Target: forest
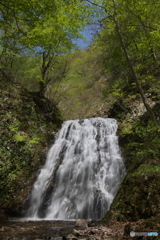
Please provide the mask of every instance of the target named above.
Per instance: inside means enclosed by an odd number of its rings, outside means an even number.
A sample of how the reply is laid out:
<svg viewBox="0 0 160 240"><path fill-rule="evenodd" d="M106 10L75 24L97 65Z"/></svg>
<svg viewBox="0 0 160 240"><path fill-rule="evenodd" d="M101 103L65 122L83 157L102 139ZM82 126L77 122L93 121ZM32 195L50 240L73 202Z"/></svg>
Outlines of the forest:
<svg viewBox="0 0 160 240"><path fill-rule="evenodd" d="M122 154L125 160L126 170L126 175L122 181L120 188L106 217L98 223L106 225L125 223L124 235L115 239L130 239L127 231L135 231L140 232L149 231L158 232L160 228L159 222L160 214L160 98L160 2L156 0L42 0L0 0L0 84L1 88L0 111L1 115L0 184L0 216L20 216L27 206L27 200L38 170L44 163L47 151L53 142L56 134L64 120L91 118L95 117L114 118L119 122L118 133ZM93 29L93 35L89 46L82 50L75 43L77 39L84 38L83 31L86 26Z"/></svg>

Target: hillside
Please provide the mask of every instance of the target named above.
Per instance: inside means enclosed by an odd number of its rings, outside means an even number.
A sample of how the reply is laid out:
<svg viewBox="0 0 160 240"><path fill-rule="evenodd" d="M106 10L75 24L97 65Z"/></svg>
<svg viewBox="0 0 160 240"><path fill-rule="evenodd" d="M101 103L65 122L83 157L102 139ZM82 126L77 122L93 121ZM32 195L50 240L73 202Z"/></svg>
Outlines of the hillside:
<svg viewBox="0 0 160 240"><path fill-rule="evenodd" d="M159 231L160 227L159 222L160 216L160 212L159 208L160 200L159 194L160 190L160 161L159 163L160 155L160 136L159 129L152 125L149 117L138 94L134 91L128 89L123 92L128 96L117 101L109 112L109 117L115 117L119 122L119 141L126 166L126 175L119 190L117 195L114 200L110 210L102 221L102 223L106 223L110 226L116 219L120 222L127 222L124 233L127 238L129 233L132 231L138 232L147 231L145 232ZM156 114L157 119L160 113L160 107L159 94L155 97L148 92L150 104L154 106L153 109Z"/></svg>
<svg viewBox="0 0 160 240"><path fill-rule="evenodd" d="M28 193L31 189L31 186L35 178L35 174L45 159L45 155L48 148L54 138L54 134L61 125L62 120L58 109L48 99L40 97L38 93L29 92L16 85L7 85L5 81L1 81L1 98L0 102L1 108L1 159L0 163L1 173L0 177L1 181L0 190L1 188L0 202L1 208L1 212L7 213L12 215L13 213L18 214L22 211L24 203L28 195Z"/></svg>
<svg viewBox="0 0 160 240"><path fill-rule="evenodd" d="M91 117L101 116L106 108L108 108L109 103L103 98L102 93L106 88L107 76L103 71L102 64L100 63L101 51L96 51L92 47L86 50L79 50L72 53L68 55L67 60L67 66L65 74L63 78L57 83L53 84L53 89L49 89L47 93L49 98L52 98L54 95L54 100L55 100L65 120L80 118L79 119Z"/></svg>

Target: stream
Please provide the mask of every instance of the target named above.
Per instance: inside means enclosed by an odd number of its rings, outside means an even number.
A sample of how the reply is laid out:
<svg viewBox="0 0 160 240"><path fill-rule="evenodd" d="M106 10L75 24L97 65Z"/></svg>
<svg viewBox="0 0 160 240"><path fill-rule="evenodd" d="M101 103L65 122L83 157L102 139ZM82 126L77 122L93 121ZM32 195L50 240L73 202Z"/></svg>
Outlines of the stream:
<svg viewBox="0 0 160 240"><path fill-rule="evenodd" d="M21 219L1 219L0 222L0 239L3 240L62 240L66 239L65 236L66 236L72 232L75 227L75 221L24 221Z"/></svg>

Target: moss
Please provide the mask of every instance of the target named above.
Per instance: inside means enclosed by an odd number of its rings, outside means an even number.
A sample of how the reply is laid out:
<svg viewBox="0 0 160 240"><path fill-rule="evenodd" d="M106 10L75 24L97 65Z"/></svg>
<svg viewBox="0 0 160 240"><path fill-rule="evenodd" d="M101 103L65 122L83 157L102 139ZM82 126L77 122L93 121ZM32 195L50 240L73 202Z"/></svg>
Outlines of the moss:
<svg viewBox="0 0 160 240"><path fill-rule="evenodd" d="M149 219L158 215L160 210L159 211L160 199L159 195L160 189L160 176L159 167L150 165L150 168L147 164L143 164L133 173L128 173L125 178L117 195L111 206L111 208L109 212L103 220L103 222L108 222L112 219L116 219L118 221L137 221L140 219ZM156 222L155 225L156 227Z"/></svg>
<svg viewBox="0 0 160 240"><path fill-rule="evenodd" d="M1 193L0 198L0 202L1 208L5 210L7 209L19 211L26 196L32 181L36 171L43 162L44 160L42 153L46 151L48 145L55 136L51 133L57 130L61 126L62 120L59 111L56 106L47 99L41 97L36 93L31 93L16 86L8 86L2 85L0 105L1 105L1 137L2 143L0 152L2 159L0 162L1 175L0 176L1 181L0 188Z"/></svg>
<svg viewBox="0 0 160 240"><path fill-rule="evenodd" d="M160 189L160 165L159 161L160 155L160 141L159 130L152 122L146 112L137 117L133 115L135 105L137 110L140 100L138 97L134 97L134 102L131 101L134 91L128 97L126 93L126 98L121 100L117 105L116 102L110 112L116 116L119 116L119 128L118 132L119 136L119 141L125 161L127 173L113 202L109 211L101 222L108 224L113 221L122 221L131 222L131 226L136 226L134 231L144 231L144 229L156 230L160 228L158 221L160 214L160 199L159 195ZM157 117L160 115L160 109L158 101L154 106L153 109ZM108 116L112 118L112 115Z"/></svg>

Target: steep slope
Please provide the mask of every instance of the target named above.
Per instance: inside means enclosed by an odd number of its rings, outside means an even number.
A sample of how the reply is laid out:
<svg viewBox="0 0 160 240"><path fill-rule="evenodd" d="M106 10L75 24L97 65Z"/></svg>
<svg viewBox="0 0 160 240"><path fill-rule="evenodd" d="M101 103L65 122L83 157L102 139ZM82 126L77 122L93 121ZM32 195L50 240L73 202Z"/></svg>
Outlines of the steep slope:
<svg viewBox="0 0 160 240"><path fill-rule="evenodd" d="M80 118L79 119L92 117L101 116L104 111L109 105L103 97L102 93L106 88L106 83L108 76L104 71L100 61L101 55L101 50L95 49L92 47L86 50L80 50L73 53L68 56L67 70L64 77L61 82L54 84L54 88L52 92L49 88L48 95L50 99L54 96L55 101L58 103L58 106L65 120Z"/></svg>
<svg viewBox="0 0 160 240"><path fill-rule="evenodd" d="M129 235L131 231L140 232L158 232L160 229L159 221L160 217L160 198L159 196L160 188L160 133L158 127L154 126L138 94L135 90L130 87L123 89L123 95L127 96L118 99L108 113L108 116L116 117L119 122L119 141L121 146L127 169L127 173L117 194L111 206L110 210L102 221L103 224L110 225L116 222L124 222L128 223L124 230L125 237L130 240ZM156 115L157 119L159 119L160 111L160 95L157 90L159 86L158 84L155 93L152 84L146 94L148 101L152 107Z"/></svg>
<svg viewBox="0 0 160 240"><path fill-rule="evenodd" d="M22 210L23 202L26 197L35 173L43 161L43 154L46 150L50 141L53 140L54 134L53 132L61 125L61 117L58 109L48 99L40 97L37 93L31 93L16 86L9 85L4 81L1 82L1 112L1 157L0 166L1 170L0 201L1 208L5 211L10 212L18 212Z"/></svg>

